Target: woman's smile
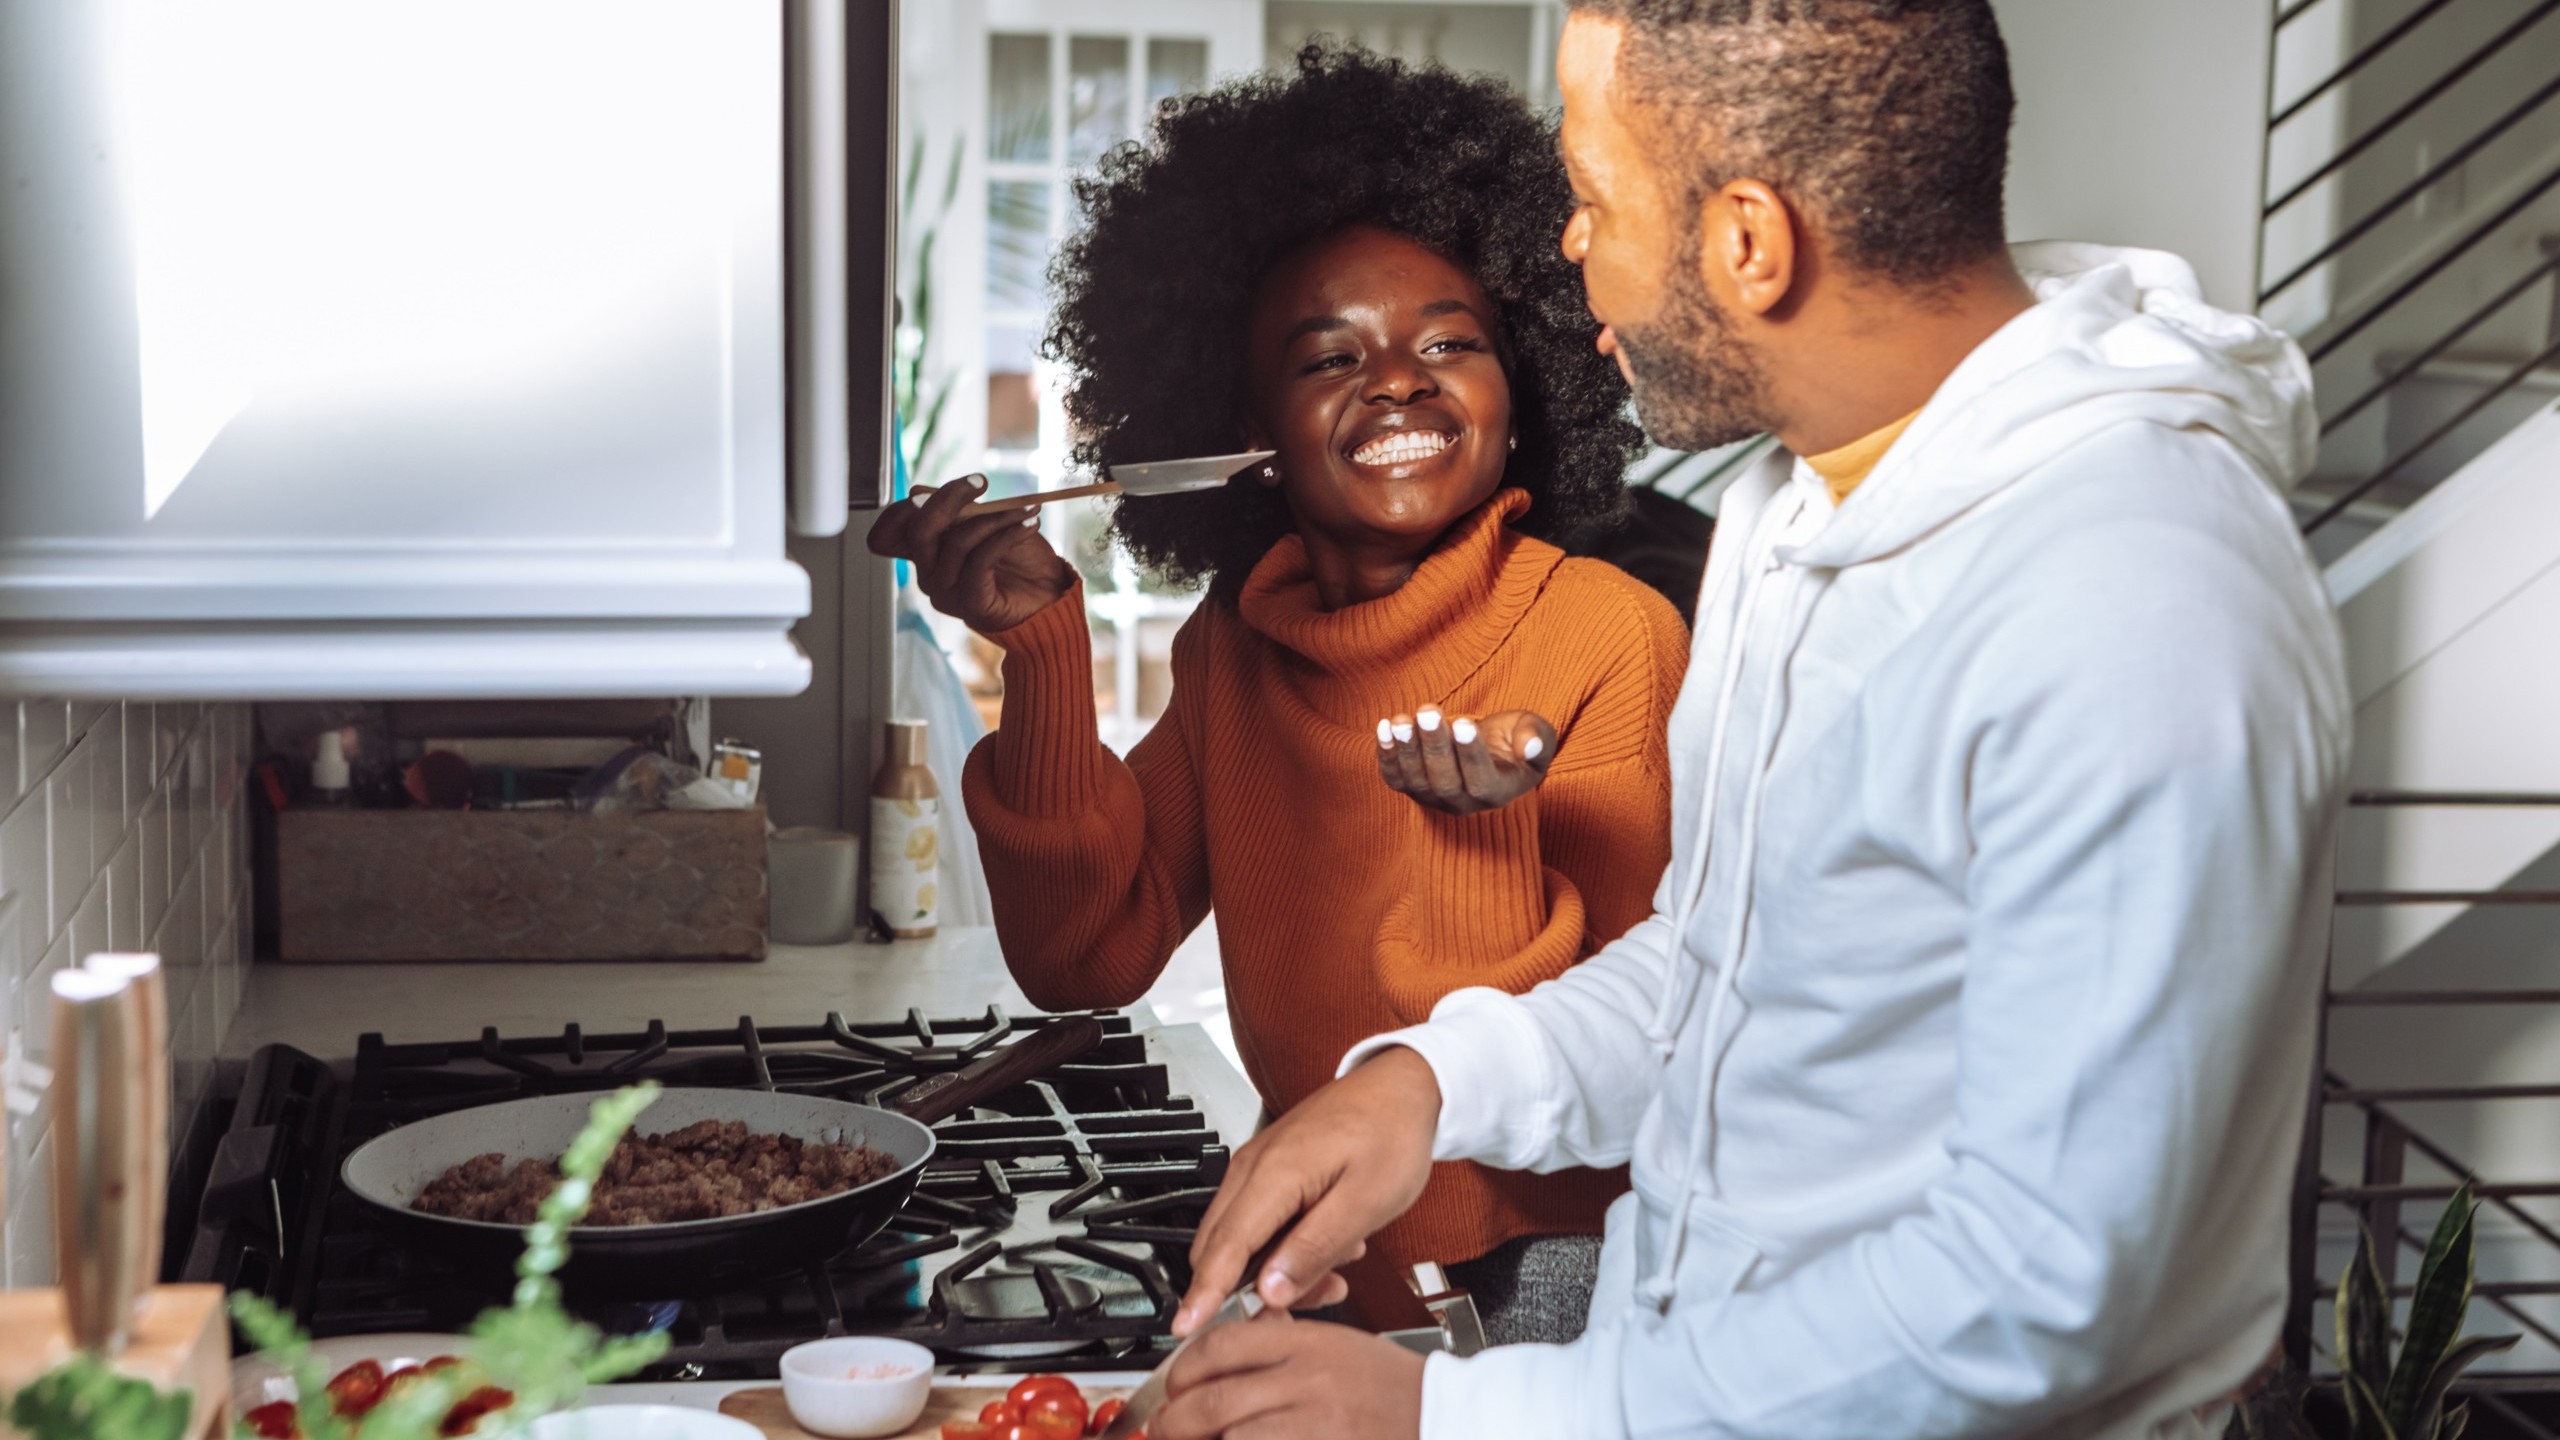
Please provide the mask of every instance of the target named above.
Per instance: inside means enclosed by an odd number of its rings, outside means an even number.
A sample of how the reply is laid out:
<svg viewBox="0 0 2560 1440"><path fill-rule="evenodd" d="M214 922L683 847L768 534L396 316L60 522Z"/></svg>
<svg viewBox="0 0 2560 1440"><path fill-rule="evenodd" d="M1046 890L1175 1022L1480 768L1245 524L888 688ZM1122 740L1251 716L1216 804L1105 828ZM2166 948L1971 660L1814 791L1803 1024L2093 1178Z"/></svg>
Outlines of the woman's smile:
<svg viewBox="0 0 2560 1440"><path fill-rule="evenodd" d="M1403 429L1392 424L1401 417L1389 416L1389 426L1370 438L1358 441L1346 454L1353 463L1364 466L1386 468L1413 466L1440 456L1456 447L1460 438L1456 433L1435 429Z"/></svg>

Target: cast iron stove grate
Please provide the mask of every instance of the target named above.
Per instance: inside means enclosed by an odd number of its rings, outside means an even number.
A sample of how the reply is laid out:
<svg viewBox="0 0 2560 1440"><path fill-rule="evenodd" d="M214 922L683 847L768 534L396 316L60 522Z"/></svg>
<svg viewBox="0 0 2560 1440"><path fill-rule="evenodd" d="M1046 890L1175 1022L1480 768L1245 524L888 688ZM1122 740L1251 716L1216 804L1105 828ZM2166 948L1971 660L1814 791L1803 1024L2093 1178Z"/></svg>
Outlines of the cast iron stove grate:
<svg viewBox="0 0 2560 1440"><path fill-rule="evenodd" d="M1123 1015L1104 1013L1105 1041L1091 1056L935 1128L941 1148L910 1203L878 1237L834 1261L752 1289L593 1309L587 1317L613 1329L666 1328L674 1346L651 1378L768 1378L791 1344L838 1334L890 1334L932 1346L950 1360L1010 1364L1055 1355L1084 1368L1146 1367L1162 1355L1193 1229L1229 1155L1190 1100L1169 1094L1167 1073ZM525 1096L606 1089L647 1077L673 1085L764 1088L872 1103L928 1075L961 1067L1017 1032L1052 1022L990 1009L975 1018L852 1023L831 1012L820 1025L764 1026L743 1017L733 1028L589 1035L574 1024L553 1035L396 1046L368 1033L351 1061L329 1064L290 1047L271 1046L254 1056L203 1192L185 1278L253 1290L289 1307L316 1336L459 1328L505 1296L438 1259L399 1245L337 1185L340 1162L361 1142L414 1119Z"/></svg>

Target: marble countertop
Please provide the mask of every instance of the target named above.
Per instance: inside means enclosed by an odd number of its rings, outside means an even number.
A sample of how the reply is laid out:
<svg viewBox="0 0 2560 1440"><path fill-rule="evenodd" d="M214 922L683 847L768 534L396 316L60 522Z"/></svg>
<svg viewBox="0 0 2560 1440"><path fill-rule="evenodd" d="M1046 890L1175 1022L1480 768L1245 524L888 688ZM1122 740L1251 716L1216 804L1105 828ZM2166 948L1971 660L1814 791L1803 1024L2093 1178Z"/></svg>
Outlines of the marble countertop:
<svg viewBox="0 0 2560 1440"><path fill-rule="evenodd" d="M992 928L955 928L928 940L878 945L776 946L761 963L686 963L290 964L265 960L251 967L240 1012L224 1038L223 1059L240 1061L265 1044L284 1043L332 1059L351 1054L360 1033L379 1031L391 1043L463 1040L492 1025L509 1035L554 1032L573 1022L590 1034L642 1028L654 1018L674 1028L714 1028L750 1014L762 1021L815 1024L831 1009L855 1020L896 1018L913 1007L931 1016L971 1015L994 1003L1014 1013L1036 1012L1007 973ZM1257 1125L1262 1107L1253 1089L1196 1025L1163 1026L1143 1004L1130 1012L1170 1068L1175 1091L1191 1095L1220 1136L1239 1144Z"/></svg>

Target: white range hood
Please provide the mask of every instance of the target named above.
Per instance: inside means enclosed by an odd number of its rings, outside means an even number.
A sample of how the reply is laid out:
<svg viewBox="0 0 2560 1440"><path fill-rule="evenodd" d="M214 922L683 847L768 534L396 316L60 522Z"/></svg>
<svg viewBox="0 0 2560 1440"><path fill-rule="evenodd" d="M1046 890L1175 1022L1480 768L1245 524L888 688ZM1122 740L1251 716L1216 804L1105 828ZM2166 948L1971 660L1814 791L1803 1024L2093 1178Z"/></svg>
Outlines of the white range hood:
<svg viewBox="0 0 2560 1440"><path fill-rule="evenodd" d="M103 0L0 8L0 695L76 698L397 698L796 693L811 671L788 631L809 608L808 578L784 554L787 517L827 534L880 489L886 301L805 262L786 238L818 225L829 258L874 267L886 234L885 206L846 206L844 185L812 183L810 162L870 166L851 194L885 196L889 0L750 5L728 0ZM787 455L833 466L792 517ZM788 393L785 345L824 382L818 404ZM816 327L792 321L791 301L814 290L830 302ZM789 121L816 117L826 144L793 138ZM846 61L864 77L848 118Z"/></svg>

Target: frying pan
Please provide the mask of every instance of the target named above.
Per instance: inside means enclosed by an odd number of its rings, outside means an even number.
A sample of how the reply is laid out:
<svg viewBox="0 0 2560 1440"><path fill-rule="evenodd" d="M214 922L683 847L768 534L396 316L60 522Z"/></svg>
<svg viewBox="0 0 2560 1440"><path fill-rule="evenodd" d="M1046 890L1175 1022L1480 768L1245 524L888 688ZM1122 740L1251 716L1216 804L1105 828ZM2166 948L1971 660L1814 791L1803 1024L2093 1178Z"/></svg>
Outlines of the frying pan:
<svg viewBox="0 0 2560 1440"><path fill-rule="evenodd" d="M1101 1043L1100 1022L1080 1017L1056 1022L960 1070L929 1077L881 1106L773 1091L702 1088L667 1088L639 1119L647 1133L666 1133L708 1118L813 1142L852 1141L889 1156L898 1166L890 1175L833 1195L746 1215L648 1225L574 1228L559 1283L581 1300L659 1299L739 1286L815 1266L870 1238L903 1207L937 1150L932 1124L1081 1056ZM341 1166L343 1189L378 1214L395 1236L415 1248L447 1256L469 1270L504 1276L523 1247L522 1227L419 1213L410 1202L451 1167L492 1151L517 1159L558 1157L587 1121L593 1093L544 1096L469 1108L402 1125L357 1147Z"/></svg>

